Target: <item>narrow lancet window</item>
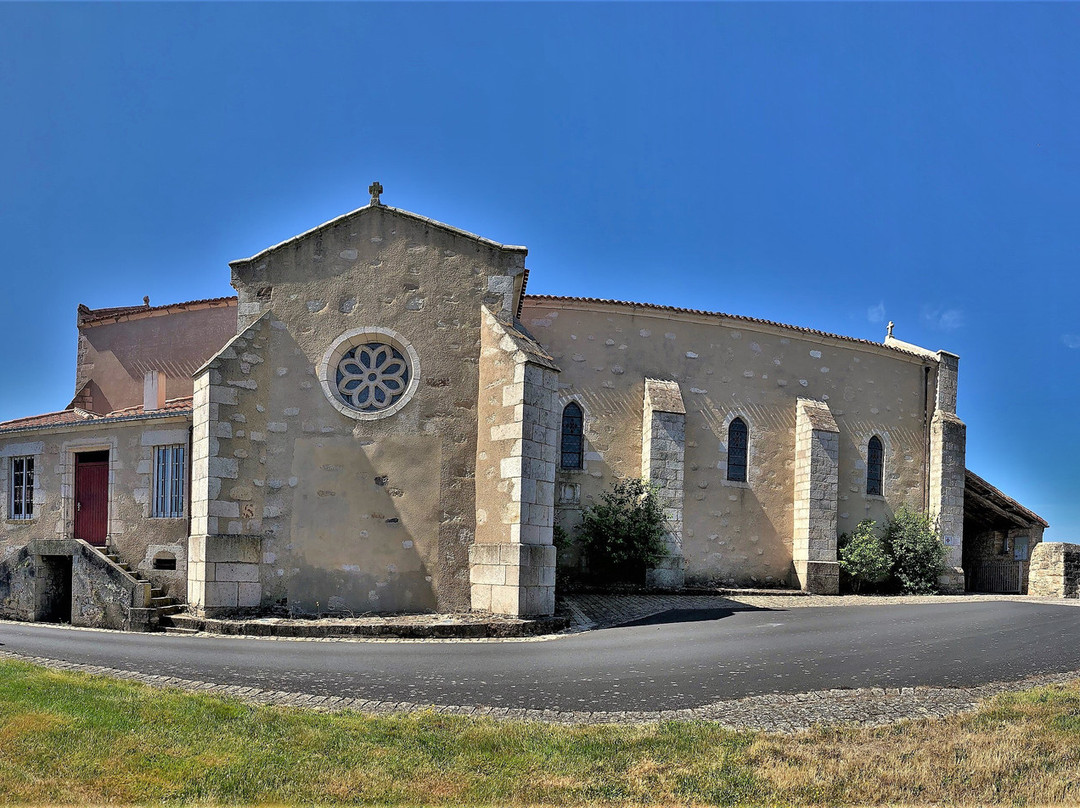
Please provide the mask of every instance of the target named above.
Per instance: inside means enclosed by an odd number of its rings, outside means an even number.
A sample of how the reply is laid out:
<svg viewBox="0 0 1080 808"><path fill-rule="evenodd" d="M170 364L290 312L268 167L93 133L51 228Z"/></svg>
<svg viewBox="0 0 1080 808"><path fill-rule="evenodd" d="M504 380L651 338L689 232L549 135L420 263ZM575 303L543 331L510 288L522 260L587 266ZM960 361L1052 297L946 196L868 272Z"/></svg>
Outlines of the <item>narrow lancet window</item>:
<svg viewBox="0 0 1080 808"><path fill-rule="evenodd" d="M883 495L883 464L884 454L882 441L876 436L872 436L868 442L867 457L867 475L866 494L871 495Z"/></svg>
<svg viewBox="0 0 1080 808"><path fill-rule="evenodd" d="M561 437L560 467L564 469L581 469L583 465L583 412L579 405L574 402L569 402L563 410Z"/></svg>
<svg viewBox="0 0 1080 808"><path fill-rule="evenodd" d="M748 450L748 429L744 421L740 418L734 418L729 427L728 436L727 480L747 482Z"/></svg>

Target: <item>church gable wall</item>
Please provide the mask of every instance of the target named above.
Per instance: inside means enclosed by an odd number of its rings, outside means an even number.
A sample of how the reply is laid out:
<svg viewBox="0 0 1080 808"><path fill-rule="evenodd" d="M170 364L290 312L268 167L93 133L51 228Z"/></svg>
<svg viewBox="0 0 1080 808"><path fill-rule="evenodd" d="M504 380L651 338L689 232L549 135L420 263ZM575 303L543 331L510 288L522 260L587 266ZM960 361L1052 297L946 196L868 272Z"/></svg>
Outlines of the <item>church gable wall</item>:
<svg viewBox="0 0 1080 808"><path fill-rule="evenodd" d="M521 321L560 365L560 402L578 401L585 413L585 458L583 471L557 470L556 505L561 524L567 527L619 477L641 475L642 404L645 378L677 380L686 406L683 548L687 582L776 585L791 581L796 410L798 397L826 402L837 424L839 441L837 531L849 532L863 519L885 520L902 502L923 509L927 431L924 400L924 360L897 352L753 323L723 324L715 318L625 306L526 299ZM748 478L745 483L726 480L728 426L738 416L749 426ZM884 442L884 497L866 495L866 443L876 434ZM928 400L934 400L932 372Z"/></svg>
<svg viewBox="0 0 1080 808"><path fill-rule="evenodd" d="M503 314L510 310L524 264L524 249L505 249L374 205L232 267L239 307L242 346L234 345L209 368L206 392L196 391L196 431L202 402L208 423L206 441L218 441L207 462L207 538L202 545L204 593L218 593L203 604L205 610L286 605L293 613L419 610L468 610L470 598L468 550L474 539L478 369L482 303ZM336 384L336 342L352 333L356 344L389 340L410 358L416 389L394 414L374 419L353 418L326 396L319 368L328 361L328 388ZM231 542L238 557L257 558L258 593L249 568L225 568L236 580L209 580L228 559L214 555L219 534L250 538Z"/></svg>

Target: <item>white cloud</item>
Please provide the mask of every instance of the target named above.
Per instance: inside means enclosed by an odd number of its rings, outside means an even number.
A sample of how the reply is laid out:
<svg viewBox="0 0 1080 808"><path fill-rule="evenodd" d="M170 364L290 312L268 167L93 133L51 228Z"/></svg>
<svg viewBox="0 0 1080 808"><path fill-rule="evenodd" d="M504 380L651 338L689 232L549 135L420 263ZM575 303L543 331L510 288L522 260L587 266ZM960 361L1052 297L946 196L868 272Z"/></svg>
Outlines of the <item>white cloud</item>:
<svg viewBox="0 0 1080 808"><path fill-rule="evenodd" d="M870 323L879 323L884 321L885 315L885 306L883 302L880 303L867 309L867 317Z"/></svg>
<svg viewBox="0 0 1080 808"><path fill-rule="evenodd" d="M963 312L958 309L945 309L937 307L924 306L922 312L923 319L932 327L941 330L951 331L960 328L963 324Z"/></svg>
<svg viewBox="0 0 1080 808"><path fill-rule="evenodd" d="M1068 349L1080 349L1080 335L1074 334L1062 334L1062 340Z"/></svg>

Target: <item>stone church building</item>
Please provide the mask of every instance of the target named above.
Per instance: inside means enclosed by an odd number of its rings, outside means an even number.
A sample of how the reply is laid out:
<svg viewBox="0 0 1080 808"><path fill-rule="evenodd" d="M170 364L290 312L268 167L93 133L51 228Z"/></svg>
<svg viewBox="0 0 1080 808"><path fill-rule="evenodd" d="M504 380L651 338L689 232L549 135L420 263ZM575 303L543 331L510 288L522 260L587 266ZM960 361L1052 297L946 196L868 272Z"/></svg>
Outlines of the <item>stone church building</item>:
<svg viewBox="0 0 1080 808"><path fill-rule="evenodd" d="M526 248L505 245L382 203L375 183L370 204L229 266L237 296L169 305L79 310L75 395L65 410L0 423L0 617L143 629L180 604L206 617L246 611L299 615L478 610L511 615L551 615L558 569L580 563L572 547L557 558L553 527L573 528L583 510L620 478L644 477L657 485L665 508L669 556L647 574L652 585L790 586L821 593L838 592L837 537L864 519L886 520L903 503L935 517L948 550L946 588L1024 589L1026 555L1047 523L965 469L965 426L956 413L959 357L887 338L881 344L742 316L610 300L527 295Z"/></svg>

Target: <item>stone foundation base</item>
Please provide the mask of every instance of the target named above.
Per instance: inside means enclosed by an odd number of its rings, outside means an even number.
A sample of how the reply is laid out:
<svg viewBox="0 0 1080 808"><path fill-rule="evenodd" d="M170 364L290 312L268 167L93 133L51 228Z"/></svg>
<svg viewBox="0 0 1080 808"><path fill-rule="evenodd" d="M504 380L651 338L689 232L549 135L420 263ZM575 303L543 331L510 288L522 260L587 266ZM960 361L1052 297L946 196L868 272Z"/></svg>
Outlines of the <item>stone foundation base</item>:
<svg viewBox="0 0 1080 808"><path fill-rule="evenodd" d="M803 590L815 594L821 594L834 595L839 594L839 576L840 568L838 562L808 561L796 564L796 576L799 587Z"/></svg>
<svg viewBox="0 0 1080 808"><path fill-rule="evenodd" d="M685 584L684 559L681 555L671 555L658 562L656 567L646 570L646 585L650 587L669 589L682 589Z"/></svg>
<svg viewBox="0 0 1080 808"><path fill-rule="evenodd" d="M554 614L554 601L556 548L551 545L535 545L511 543L483 543L470 546L471 605L473 610L511 616L545 616Z"/></svg>
<svg viewBox="0 0 1080 808"><path fill-rule="evenodd" d="M940 594L963 594L965 591L965 578L963 569L960 567L946 567L946 571L939 577L939 588Z"/></svg>
<svg viewBox="0 0 1080 808"><path fill-rule="evenodd" d="M188 601L191 612L201 617L223 616L257 608L261 605L260 565L261 561L261 536L248 536L193 535L189 537L188 554Z"/></svg>
<svg viewBox="0 0 1080 808"><path fill-rule="evenodd" d="M19 620L68 622L76 626L147 632L155 627L156 611L150 607L150 585L138 581L134 576L111 561L101 552L83 541L72 539L34 539L0 564L0 617Z"/></svg>

